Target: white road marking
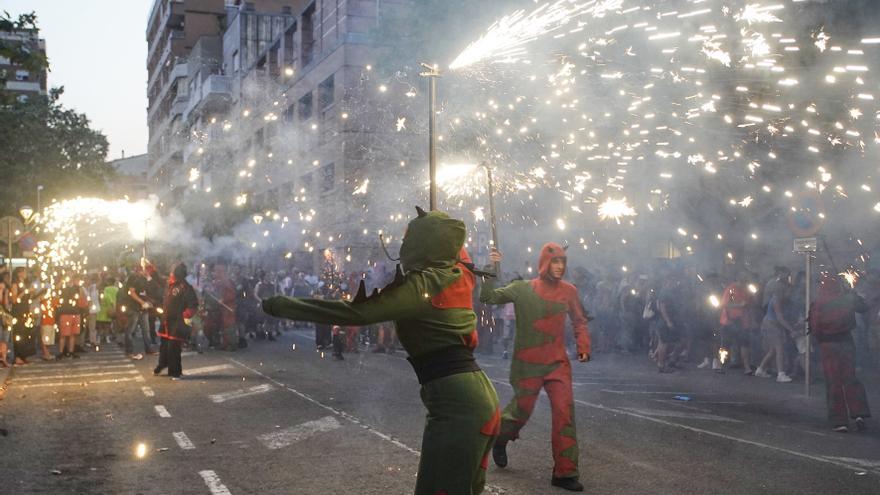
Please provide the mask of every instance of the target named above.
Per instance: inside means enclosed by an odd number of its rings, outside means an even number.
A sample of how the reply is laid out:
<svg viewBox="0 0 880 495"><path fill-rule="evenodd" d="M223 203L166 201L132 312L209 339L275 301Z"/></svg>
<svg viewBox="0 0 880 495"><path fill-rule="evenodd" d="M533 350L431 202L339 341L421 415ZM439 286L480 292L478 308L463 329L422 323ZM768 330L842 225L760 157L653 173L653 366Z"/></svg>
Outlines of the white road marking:
<svg viewBox="0 0 880 495"><path fill-rule="evenodd" d="M656 395L664 394L673 395L685 395L689 396L700 395L722 395L717 393L686 392L666 391L642 391L620 390L600 389L601 392L611 393L620 395L627 394L633 394Z"/></svg>
<svg viewBox="0 0 880 495"><path fill-rule="evenodd" d="M185 374L188 376L207 374L225 370L234 368L228 364L224 364L222 365L208 366L204 367L189 369L185 370Z"/></svg>
<svg viewBox="0 0 880 495"><path fill-rule="evenodd" d="M198 355L198 352L194 351L189 351L181 353L181 357L189 357Z"/></svg>
<svg viewBox="0 0 880 495"><path fill-rule="evenodd" d="M144 382L144 377L139 375L134 377L118 378L114 378L95 380L64 382L41 383L35 384L17 385L16 388L20 389L52 387L69 386L78 386L110 383L131 382Z"/></svg>
<svg viewBox="0 0 880 495"><path fill-rule="evenodd" d="M120 364L131 363L131 359L125 359L116 358L112 359L81 359L75 362L68 362L62 363L55 361L39 367L18 370L23 373L31 371L42 370L54 368L57 369L80 368L88 366Z"/></svg>
<svg viewBox="0 0 880 495"><path fill-rule="evenodd" d="M701 434L778 452L801 458L833 465L850 470L863 471L864 467L854 465L830 458L805 453L785 448L732 436L697 427L690 426L621 409L583 401L575 399L574 403L587 407L629 416L663 425L682 429ZM509 383L494 379L489 379L494 383L510 387ZM875 471L880 475L880 470Z"/></svg>
<svg viewBox="0 0 880 495"><path fill-rule="evenodd" d="M175 440L179 446L182 450L192 450L196 448L195 446L187 436L184 432L173 432L172 434Z"/></svg>
<svg viewBox="0 0 880 495"><path fill-rule="evenodd" d="M742 423L743 421L716 415L696 412L692 413L686 412L663 410L645 409L625 407L621 409L653 417L667 417L687 419L694 419L738 423Z"/></svg>
<svg viewBox="0 0 880 495"><path fill-rule="evenodd" d="M244 389L240 389L219 394L209 395L209 398L215 403L222 403L226 401L232 400L264 393L274 390L274 387L270 384L264 384Z"/></svg>
<svg viewBox="0 0 880 495"><path fill-rule="evenodd" d="M155 395L154 391L149 387L144 386L144 387L140 388L146 397L154 397Z"/></svg>
<svg viewBox="0 0 880 495"><path fill-rule="evenodd" d="M70 379L97 376L120 375L130 375L139 374L138 370L131 370L127 371L103 372L75 374L61 374L42 376L19 378L14 378L12 382L36 381L54 379Z"/></svg>
<svg viewBox="0 0 880 495"><path fill-rule="evenodd" d="M225 485L223 485L217 474L211 470L203 470L198 473L203 479L205 483L208 487L212 495L231 495L231 493Z"/></svg>
<svg viewBox="0 0 880 495"><path fill-rule="evenodd" d="M873 469L877 470L880 466L880 460L873 460L853 458L845 457L841 457L825 456L825 458L830 460L844 462L853 464L864 468Z"/></svg>
<svg viewBox="0 0 880 495"><path fill-rule="evenodd" d="M129 363L127 364L111 365L105 366L101 365L81 367L69 370L77 372L92 370L105 370L116 369L135 368L134 364ZM22 370L16 372L16 376L25 376L40 375L48 373L57 373L64 370L64 368L38 368L34 369Z"/></svg>
<svg viewBox="0 0 880 495"><path fill-rule="evenodd" d="M235 359L229 359L241 367L294 394L305 400L365 429L369 432L396 446L401 448L415 455L420 456L419 450L413 448L396 439L389 435L383 433L352 415L323 403L306 394L295 389L258 371Z"/></svg>
<svg viewBox="0 0 880 495"><path fill-rule="evenodd" d="M169 418L172 416L171 415L165 407L166 406L160 405L155 405L154 408L158 415L163 418Z"/></svg>
<svg viewBox="0 0 880 495"><path fill-rule="evenodd" d="M257 439L269 449L278 449L283 448L321 433L331 431L342 427L339 422L334 416L327 416L318 420L306 422L296 426L258 436Z"/></svg>

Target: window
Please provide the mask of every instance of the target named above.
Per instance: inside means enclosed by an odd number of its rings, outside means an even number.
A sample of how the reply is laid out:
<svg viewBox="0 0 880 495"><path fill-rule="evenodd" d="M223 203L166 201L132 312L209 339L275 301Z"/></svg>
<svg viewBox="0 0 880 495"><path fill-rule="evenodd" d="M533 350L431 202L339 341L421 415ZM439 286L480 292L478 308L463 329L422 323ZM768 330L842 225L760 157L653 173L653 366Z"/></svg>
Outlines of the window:
<svg viewBox="0 0 880 495"><path fill-rule="evenodd" d="M312 118L313 112L313 96L311 91L299 100L299 115L300 121L306 121Z"/></svg>
<svg viewBox="0 0 880 495"><path fill-rule="evenodd" d="M335 185L335 164L332 163L325 166L321 169L321 193L327 193L333 190Z"/></svg>
<svg viewBox="0 0 880 495"><path fill-rule="evenodd" d="M335 85L334 76L332 75L320 84L318 89L319 99L319 104L322 111L327 109L334 104L335 92Z"/></svg>
<svg viewBox="0 0 880 495"><path fill-rule="evenodd" d="M30 75L29 71L25 70L16 70L16 81L29 81L30 77Z"/></svg>
<svg viewBox="0 0 880 495"><path fill-rule="evenodd" d="M238 51L236 50L233 54L232 58L233 62L232 61L233 69L233 73L236 73L240 71L240 56Z"/></svg>
<svg viewBox="0 0 880 495"><path fill-rule="evenodd" d="M314 2L303 14L303 21L301 37L302 41L301 50L301 57L303 68L313 61L314 55L316 16L316 8Z"/></svg>
<svg viewBox="0 0 880 495"><path fill-rule="evenodd" d="M285 111L283 115L283 119L285 123L292 123L294 122L295 112L295 104L291 104Z"/></svg>

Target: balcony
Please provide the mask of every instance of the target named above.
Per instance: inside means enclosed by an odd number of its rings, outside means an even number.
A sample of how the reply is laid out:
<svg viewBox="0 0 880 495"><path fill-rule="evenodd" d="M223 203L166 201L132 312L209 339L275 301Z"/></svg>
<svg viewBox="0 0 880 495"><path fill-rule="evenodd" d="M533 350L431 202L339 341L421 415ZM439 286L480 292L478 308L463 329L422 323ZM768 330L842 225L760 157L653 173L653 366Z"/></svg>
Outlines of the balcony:
<svg viewBox="0 0 880 495"><path fill-rule="evenodd" d="M183 0L169 0L166 2L159 0L162 4L158 13L161 17L157 20L151 18L149 24L153 29L150 30L148 36L148 42L153 42L149 48L147 60L150 60L155 50L156 45L163 44L160 42L155 42L163 36L167 28L176 29L182 29L185 16L185 6ZM154 27L156 22L159 23L158 27Z"/></svg>
<svg viewBox="0 0 880 495"><path fill-rule="evenodd" d="M160 108L171 88L174 87L174 82L179 79L188 77L188 64L185 58L178 57L173 68L170 73L167 80L163 84L160 92L153 103L148 110L148 120L153 121L158 108ZM175 109L172 107L172 115L175 115ZM176 114L182 114L182 111Z"/></svg>
<svg viewBox="0 0 880 495"><path fill-rule="evenodd" d="M172 103L171 111L169 117L172 119L177 116L181 116L184 114L189 103L189 94L179 94Z"/></svg>
<svg viewBox="0 0 880 495"><path fill-rule="evenodd" d="M232 99L232 80L230 76L215 74L207 77L198 88L194 90L190 96L189 105L184 113L184 120L191 121L193 117L204 113L219 112L227 109Z"/></svg>
<svg viewBox="0 0 880 495"><path fill-rule="evenodd" d="M148 63L147 68L149 73L148 88L152 88L157 79L161 73L167 59L174 51L175 43L182 46L185 39L185 33L181 30L171 30L168 35L165 43L158 43L153 46L162 45L161 55L158 56L158 60L154 60L157 56L155 53L148 56ZM182 54L181 50L178 50L178 54Z"/></svg>

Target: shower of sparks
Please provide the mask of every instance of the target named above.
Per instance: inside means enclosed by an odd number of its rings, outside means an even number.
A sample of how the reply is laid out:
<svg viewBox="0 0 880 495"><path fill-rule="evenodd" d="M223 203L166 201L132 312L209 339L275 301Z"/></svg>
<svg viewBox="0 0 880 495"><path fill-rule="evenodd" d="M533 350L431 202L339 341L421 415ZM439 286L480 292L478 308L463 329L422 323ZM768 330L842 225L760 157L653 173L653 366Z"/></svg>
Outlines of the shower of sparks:
<svg viewBox="0 0 880 495"><path fill-rule="evenodd" d="M487 61L494 63L517 63L527 54L526 45L542 37L572 25L578 17L592 13L595 17L617 9L623 4L623 0L606 0L581 3L571 0L558 0L554 2L544 2L529 14L524 10L519 10L502 18L492 25L485 34L465 49L450 65L450 70L456 70Z"/></svg>
<svg viewBox="0 0 880 495"><path fill-rule="evenodd" d="M448 197L452 198L469 197L473 197L479 194L485 186L486 177L481 168L477 164L459 163L457 164L443 164L438 167L437 178L438 187L443 190Z"/></svg>
<svg viewBox="0 0 880 495"><path fill-rule="evenodd" d="M667 0L652 2L628 0L534 0L534 9L518 10L494 23L452 62L453 73L443 80L450 90L442 111L439 152L451 160L498 163L495 188L500 227L521 229L567 227L585 249L635 249L639 233L663 229L684 257L716 245L725 254L730 244L745 241L755 248L778 240L772 229L785 229L785 212L814 213L829 226L846 218L832 216L841 211L880 213L876 161L880 145L880 109L874 63L880 52L880 30L866 32L857 39L839 31L841 24L803 25L815 16L801 15L816 3L793 0ZM388 155L404 189L422 190L424 170L407 150L405 135L423 128L424 103L398 67L383 67L397 72L390 80L368 65L357 87L371 98L381 93L383 104L339 107L339 118L357 123L365 115L380 120L389 138ZM458 164L439 168L438 179L443 207L462 217L484 218L485 170L474 164ZM215 208L236 205L251 214L263 195L249 197L241 191L261 191L266 169L279 160L270 156L247 161L228 197L199 190ZM307 186L294 192L290 216L301 221L304 250L328 245L319 200ZM404 227L408 197L393 204L385 223L362 229L364 238ZM383 187L369 187L366 175L346 184L375 212L380 204L366 201L388 193L381 176L370 177ZM293 153L285 157L293 178L319 176L325 164L310 156L301 161ZM719 233L717 223L704 221L710 215L735 218L742 230ZM254 107L242 119L262 120L267 110ZM822 202L814 208L797 203L804 197L816 197ZM239 122L219 121L224 131L236 132ZM602 229L600 223L612 219L623 228ZM635 221L636 209L652 221ZM206 140L204 156L216 156ZM587 218L598 203L598 218ZM738 253L727 257L735 262L745 258Z"/></svg>
<svg viewBox="0 0 880 495"><path fill-rule="evenodd" d="M141 201L133 203L125 200L109 201L95 198L79 198L54 203L44 209L39 229L41 240L37 244L35 251L36 264L39 269L41 282L52 289L59 289L62 284L69 281L71 274L83 274L88 263L87 249L94 249L97 239L105 239L116 233L124 241L142 242L144 238L155 231L155 223L150 220L157 215L156 210L157 201L153 200Z"/></svg>
<svg viewBox="0 0 880 495"><path fill-rule="evenodd" d="M613 219L619 223L622 217L633 216L637 215L635 209L628 205L626 198L617 199L609 198L598 206L598 214L601 220L606 220Z"/></svg>

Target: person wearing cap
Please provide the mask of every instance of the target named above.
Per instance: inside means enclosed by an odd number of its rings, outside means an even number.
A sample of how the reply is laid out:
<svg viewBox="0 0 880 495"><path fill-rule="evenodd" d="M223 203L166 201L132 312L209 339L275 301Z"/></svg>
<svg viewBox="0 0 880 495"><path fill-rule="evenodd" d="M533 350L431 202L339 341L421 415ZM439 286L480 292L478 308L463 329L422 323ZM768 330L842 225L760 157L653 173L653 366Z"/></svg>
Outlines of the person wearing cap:
<svg viewBox="0 0 880 495"><path fill-rule="evenodd" d="M591 343L587 317L575 286L563 280L568 262L564 247L554 243L544 244L540 254L538 278L527 281L517 281L498 289L490 278L484 279L480 293L480 301L489 304L514 304L516 327L510 373L510 383L514 390L514 397L503 411L500 433L493 448L493 459L498 467L506 467L508 463L506 448L508 442L518 439L520 431L529 420L541 389L545 390L550 400L552 417L552 447L554 462L551 485L571 491L583 491L578 469L579 451L576 433L572 383L572 370L565 344L566 316L570 319L576 340L578 361L586 362L590 360ZM502 258L501 253L494 249L490 255L491 262L498 263Z"/></svg>

